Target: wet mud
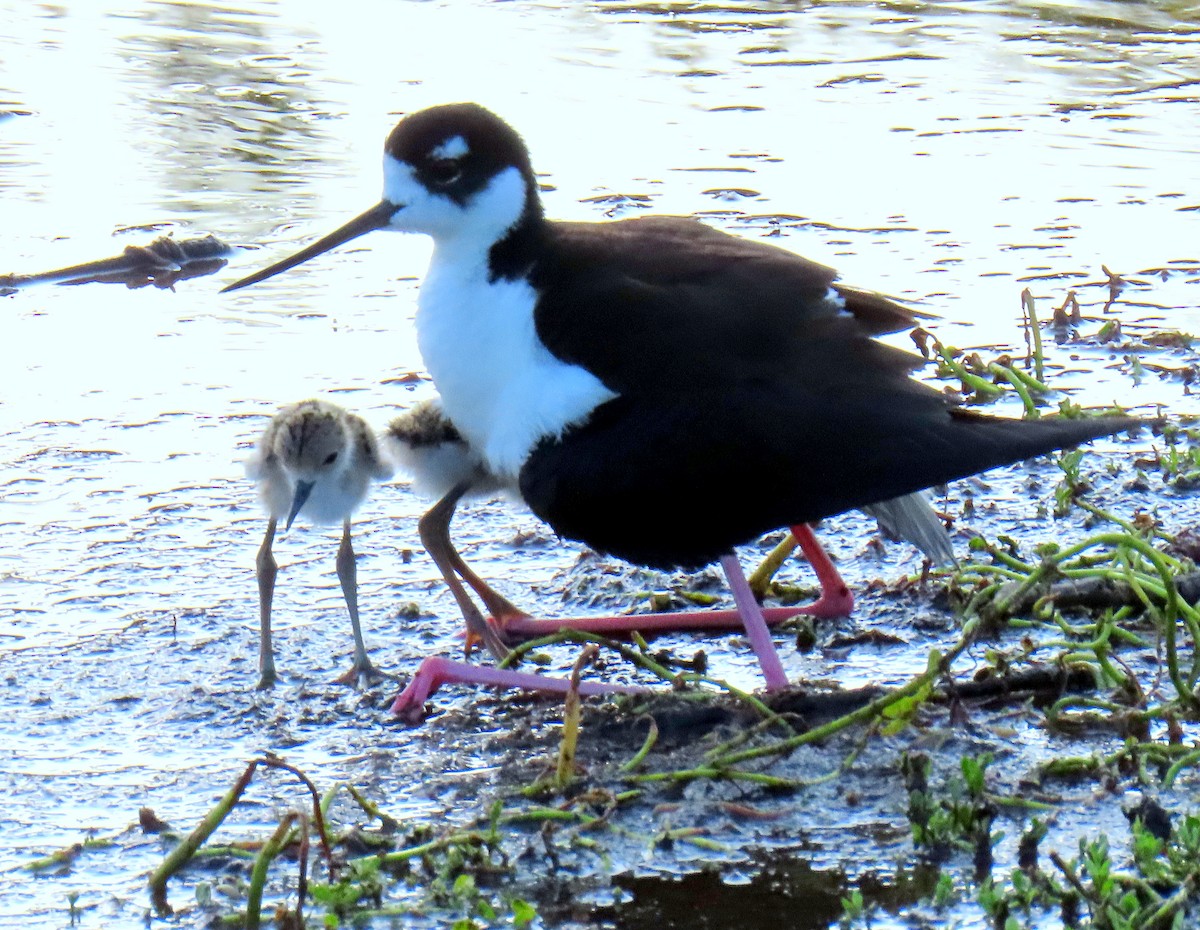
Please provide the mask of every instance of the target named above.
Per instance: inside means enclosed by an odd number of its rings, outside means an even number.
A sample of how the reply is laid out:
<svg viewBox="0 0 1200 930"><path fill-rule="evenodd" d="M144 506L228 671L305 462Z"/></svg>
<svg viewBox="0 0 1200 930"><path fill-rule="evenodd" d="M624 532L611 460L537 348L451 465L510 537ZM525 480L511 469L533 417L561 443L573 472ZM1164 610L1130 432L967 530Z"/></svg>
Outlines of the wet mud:
<svg viewBox="0 0 1200 930"><path fill-rule="evenodd" d="M770 745L781 733L755 727L756 713L732 697L685 695L586 701L575 775L566 789L528 790L553 771L562 733L562 702L527 695L448 687L434 697L426 723L414 728L390 720L385 709L399 685L387 682L362 693L331 683L348 648L348 623L332 603L308 626L282 632L284 684L270 692L255 691L254 626L218 610L150 613L122 633L94 637L58 655L33 648L9 655L5 668L11 741L5 765L10 801L28 814L5 830L18 848L4 872L36 883L26 916L33 923L78 908L80 925L113 925L151 912L145 877L226 791L248 760L270 752L304 771L322 792L345 781L386 814L385 828L342 795L330 808L342 858L367 855L366 836L398 849L466 830L493 830L489 852L446 863L433 856L388 876L378 904L404 910L405 917L374 917L378 925L438 926L486 901L503 912L509 899L529 902L545 926L774 926L785 912L792 926L825 927L842 913L842 899L857 888L872 906L905 922L918 921L938 872L913 846L899 761L906 752L930 756L936 781L954 777L962 757L990 753L993 791L1050 804L1051 834L1043 845L1071 852L1080 836L1105 831L1117 844L1130 835L1123 809L1141 795L1135 781L1121 778L1041 779L1038 771L1054 757L1111 753L1125 741L1119 731L1053 732L1036 708L1071 692L1100 694L1088 676L1068 681L1052 665L1038 672L1036 687L991 687L981 673L995 669L988 652L1020 648L1013 630L984 638L963 657L910 724L891 737L853 727L821 741L737 767L782 781L768 786L714 773L701 777L670 776L702 765L715 746L744 739L746 749ZM798 687L770 702L797 733L819 726L903 684L921 671L931 649L948 649L960 632L960 618L941 578L921 578L915 555L880 539L866 520L847 516L822 527L861 597L853 619L819 623L809 652L785 648L785 662ZM586 553L561 571L536 606L645 609L646 592L707 588L706 576L654 576ZM242 856L218 855L193 862L167 884L174 920L200 927L238 910L251 864ZM260 843L288 809L305 810L305 793L287 773L262 772L210 843ZM989 475L988 497L1006 503L957 531L994 534L1022 511L1041 508L1058 470L1048 461ZM652 641L651 652L689 666L703 649L711 675L754 678L739 638L677 635ZM1087 457L1098 506L1128 506L1128 441ZM1021 516L1022 543L1087 532L1081 514L1059 520ZM1004 812L996 868L1011 868L1028 810ZM1146 502L1179 526L1200 524L1200 508L1190 494ZM283 859L272 870L268 901L296 903L296 867ZM91 837L104 841L30 877L20 866ZM441 869L474 876L471 895L434 894ZM435 589L417 596L418 614L453 614L448 595ZM1198 782L1187 774L1160 798L1168 808L1187 804ZM594 673L615 680L645 680L607 653ZM167 835L146 835L137 823L143 806L170 825ZM548 674L566 670L575 647L547 650ZM658 739L635 770L621 771L645 742L652 718ZM1122 656L1153 679L1154 649ZM946 866L969 882L971 856L959 850ZM940 503L958 509L970 484L952 489ZM398 617L386 624L403 637L421 622ZM804 566L788 564L783 580L805 584ZM376 662L393 668L375 630ZM508 815L528 813L494 826L497 803ZM908 563L912 575L901 584L892 567ZM663 781L630 780L657 772ZM324 870L314 854L314 881Z"/></svg>

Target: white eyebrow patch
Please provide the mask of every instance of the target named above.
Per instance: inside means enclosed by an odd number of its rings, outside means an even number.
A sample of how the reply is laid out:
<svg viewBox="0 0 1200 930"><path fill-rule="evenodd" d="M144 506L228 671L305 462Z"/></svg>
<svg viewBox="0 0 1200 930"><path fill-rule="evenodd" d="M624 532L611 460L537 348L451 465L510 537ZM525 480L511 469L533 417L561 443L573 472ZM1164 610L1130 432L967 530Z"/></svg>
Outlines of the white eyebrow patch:
<svg viewBox="0 0 1200 930"><path fill-rule="evenodd" d="M469 147L466 141L462 136L456 135L437 146L430 153L432 158L440 160L454 160L459 159L469 153Z"/></svg>

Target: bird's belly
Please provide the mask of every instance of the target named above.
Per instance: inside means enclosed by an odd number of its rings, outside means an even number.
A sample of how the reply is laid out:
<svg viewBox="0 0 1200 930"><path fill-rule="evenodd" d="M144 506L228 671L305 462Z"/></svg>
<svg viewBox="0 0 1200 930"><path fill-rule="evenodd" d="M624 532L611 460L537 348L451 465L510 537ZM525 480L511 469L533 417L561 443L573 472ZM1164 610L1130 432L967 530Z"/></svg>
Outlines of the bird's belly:
<svg viewBox="0 0 1200 930"><path fill-rule="evenodd" d="M520 473L522 500L562 536L638 564L665 569L700 567L771 529L814 520L856 505L837 494L838 474L845 463L812 455L802 436L780 428L787 404L759 416L765 395L730 384L684 394L645 397L623 396L597 409L586 423L566 431L559 440L540 443Z"/></svg>

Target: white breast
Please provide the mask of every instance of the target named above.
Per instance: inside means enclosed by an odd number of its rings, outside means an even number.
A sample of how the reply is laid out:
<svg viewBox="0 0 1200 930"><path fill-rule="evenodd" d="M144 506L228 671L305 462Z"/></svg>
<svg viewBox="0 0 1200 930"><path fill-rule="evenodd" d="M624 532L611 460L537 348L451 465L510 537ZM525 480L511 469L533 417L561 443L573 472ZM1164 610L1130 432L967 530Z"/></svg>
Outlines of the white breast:
<svg viewBox="0 0 1200 930"><path fill-rule="evenodd" d="M546 436L559 436L566 427L584 420L595 407L616 396L586 369L557 360L538 340L532 315L537 295L526 281L487 282L486 251L456 249L437 245L420 293L416 322L419 348L449 417L497 476L514 479L535 445Z"/></svg>
<svg viewBox="0 0 1200 930"><path fill-rule="evenodd" d="M369 485L367 474L348 468L338 472L322 475L317 481L305 505L301 508L300 515L317 525L340 524L357 510L365 500Z"/></svg>

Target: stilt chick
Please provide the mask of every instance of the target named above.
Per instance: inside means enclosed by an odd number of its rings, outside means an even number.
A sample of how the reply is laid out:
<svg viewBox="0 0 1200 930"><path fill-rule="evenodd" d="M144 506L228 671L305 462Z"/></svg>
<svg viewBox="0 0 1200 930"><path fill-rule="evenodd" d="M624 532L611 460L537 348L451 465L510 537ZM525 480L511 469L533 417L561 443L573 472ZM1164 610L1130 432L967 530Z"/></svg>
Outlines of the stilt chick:
<svg viewBox="0 0 1200 930"><path fill-rule="evenodd" d="M300 514L316 525L343 523L343 534L336 558L337 572L352 624L355 645L353 667L338 682L361 685L376 674L365 648L359 619L355 555L351 544L351 515L364 501L371 481L390 478L391 469L381 456L375 436L361 418L323 400L311 399L282 409L272 420L259 441L254 459L247 463L248 474L258 482L261 500L268 514L267 530L256 560L260 610L260 689L271 688L276 680L271 631L271 609L278 566L271 551L278 522L283 519L287 529Z"/></svg>

